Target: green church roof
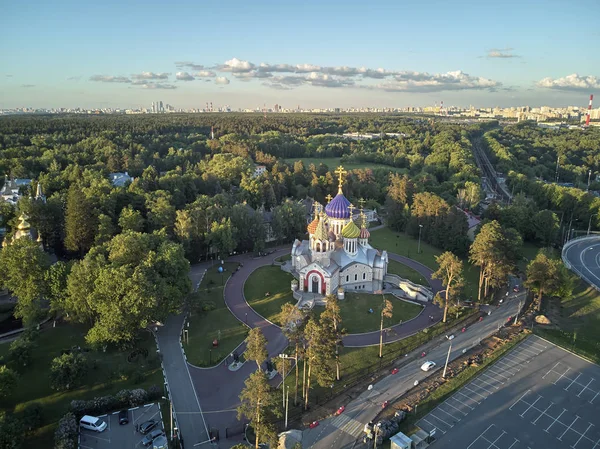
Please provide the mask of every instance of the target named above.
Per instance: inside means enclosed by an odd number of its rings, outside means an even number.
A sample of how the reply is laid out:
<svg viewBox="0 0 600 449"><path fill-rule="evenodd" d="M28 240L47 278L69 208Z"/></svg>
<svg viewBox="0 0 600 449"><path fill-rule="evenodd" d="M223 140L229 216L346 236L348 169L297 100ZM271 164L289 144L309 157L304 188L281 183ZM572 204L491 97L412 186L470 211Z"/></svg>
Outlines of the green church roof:
<svg viewBox="0 0 600 449"><path fill-rule="evenodd" d="M360 234L360 230L353 220L352 220L342 228L342 236L345 238L353 239L354 238L358 238Z"/></svg>

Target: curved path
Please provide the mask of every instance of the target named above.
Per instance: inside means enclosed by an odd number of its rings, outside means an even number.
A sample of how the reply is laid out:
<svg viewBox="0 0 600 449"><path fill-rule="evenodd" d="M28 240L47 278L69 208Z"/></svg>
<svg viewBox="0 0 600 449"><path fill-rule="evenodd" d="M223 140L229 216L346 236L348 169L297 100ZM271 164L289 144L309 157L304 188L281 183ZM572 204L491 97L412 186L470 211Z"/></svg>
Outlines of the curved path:
<svg viewBox="0 0 600 449"><path fill-rule="evenodd" d="M568 242L563 249L562 257L567 267L573 271L598 290L600 290L600 236L590 236Z"/></svg>
<svg viewBox="0 0 600 449"><path fill-rule="evenodd" d="M205 369L188 365L189 372L202 406L203 415L208 427L218 429L223 440L226 428L240 430L240 425L237 420L235 408L239 403L238 396L250 374L256 370L256 365L252 362L245 363L237 372L229 372L226 363L222 362L216 367ZM287 246L266 257L253 258L249 255L235 256L227 260L243 263L243 267L228 279L224 291L225 302L232 313L237 319L251 327L260 327L268 341L267 349L270 357L276 356L286 348L288 342L279 327L269 322L248 305L244 296L244 283L253 271L262 266L271 265L274 259L289 252L289 247ZM433 324L441 319L441 309L429 303L418 317L405 323L393 327L394 337L385 339L387 343L401 339ZM416 270L431 283L434 291L442 287L440 282L430 278L432 270L417 262L399 255L390 254L390 258L398 261ZM344 338L344 344L348 346L367 346L379 343L379 331L362 334L349 335ZM278 385L282 379L278 376L271 381L273 385ZM237 350L240 355L245 349L244 342ZM428 316L434 316L433 322Z"/></svg>

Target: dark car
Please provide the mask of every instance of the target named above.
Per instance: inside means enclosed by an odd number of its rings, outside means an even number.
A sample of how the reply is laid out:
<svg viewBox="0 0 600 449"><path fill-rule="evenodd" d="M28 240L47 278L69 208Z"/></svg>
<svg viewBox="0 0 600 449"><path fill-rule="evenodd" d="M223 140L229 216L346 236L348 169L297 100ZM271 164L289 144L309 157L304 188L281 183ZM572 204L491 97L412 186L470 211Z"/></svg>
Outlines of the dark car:
<svg viewBox="0 0 600 449"><path fill-rule="evenodd" d="M149 433L141 440L141 444L144 446L148 446L152 444L153 440L158 437L164 435L163 431L160 429L156 429L154 430L153 430Z"/></svg>
<svg viewBox="0 0 600 449"><path fill-rule="evenodd" d="M146 434L152 430L152 429L158 425L158 421L154 419L152 419L147 421L140 424L139 429L140 433L145 434Z"/></svg>
<svg viewBox="0 0 600 449"><path fill-rule="evenodd" d="M118 420L120 425L125 425L129 423L128 410L120 410L118 416Z"/></svg>

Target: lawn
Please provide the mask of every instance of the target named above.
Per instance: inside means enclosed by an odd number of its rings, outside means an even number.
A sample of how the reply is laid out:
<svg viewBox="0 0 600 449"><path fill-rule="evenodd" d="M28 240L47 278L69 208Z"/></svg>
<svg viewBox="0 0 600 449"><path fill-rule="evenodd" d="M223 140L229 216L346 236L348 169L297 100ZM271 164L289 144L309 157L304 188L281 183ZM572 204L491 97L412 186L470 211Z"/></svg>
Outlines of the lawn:
<svg viewBox="0 0 600 449"><path fill-rule="evenodd" d="M443 251L439 249L421 241L421 252L417 253L418 247L418 240L411 237L403 233L395 232L386 227L371 232L370 244L376 248L408 257L419 262L433 270L437 270L438 266L435 260L435 256L440 255ZM479 277L479 269L468 262L468 260L464 259L464 265L465 285L464 292L467 299L472 300L477 300L477 289Z"/></svg>
<svg viewBox="0 0 600 449"><path fill-rule="evenodd" d="M363 293L346 293L344 301L339 301L342 321L342 326L348 334L375 331L380 330L382 299L381 295L375 295ZM415 317L420 313L423 308L419 305L400 300L392 295L384 295L393 303L393 314L392 318L384 320L384 327L389 327L411 319ZM316 315L320 315L326 307L318 306L315 310ZM369 313L370 308L375 312Z"/></svg>
<svg viewBox="0 0 600 449"><path fill-rule="evenodd" d="M274 259L278 262L285 262L291 260L291 254L286 254Z"/></svg>
<svg viewBox="0 0 600 449"><path fill-rule="evenodd" d="M333 158L294 158L284 159L284 162L291 164L301 159L305 168L308 168L311 163L318 167L320 163L326 164L331 172L340 165L343 165L346 170L363 169L385 169L391 172L403 173L407 173L407 169L394 167L382 164L372 163L364 162L366 163L342 163L340 158L331 157Z"/></svg>
<svg viewBox="0 0 600 449"><path fill-rule="evenodd" d="M559 329L547 329L542 326L535 325L536 333L567 349L572 350L600 364L600 293L582 280L578 280L571 299L561 301L558 313L552 313L549 317L553 323Z"/></svg>
<svg viewBox="0 0 600 449"><path fill-rule="evenodd" d="M32 364L19 374L17 387L11 396L0 401L0 408L18 413L29 403L38 402L43 406L43 419L42 428L38 429L32 438L25 443L24 447L53 447L54 428L57 422L68 410L70 402L75 399L82 400L114 394L123 389L142 388L164 384L154 339L149 332L141 332L140 340L135 346L147 350L149 355L133 362L127 360L131 350L120 351L111 349L104 352L89 350L84 339L88 329L83 325L62 324L57 327L44 330L37 341L37 346L32 353ZM82 348L93 367L85 376L85 385L67 392L56 392L50 388L49 375L51 361L63 351L79 346ZM10 343L2 343L0 347L0 357L8 355Z"/></svg>
<svg viewBox="0 0 600 449"><path fill-rule="evenodd" d="M224 263L224 274L218 273L218 266L208 269L197 291L192 296L194 305L190 320L188 335L189 341L184 343L184 348L188 361L192 364L198 366L213 366L227 356L247 337L247 327L233 316L226 305L223 296L223 281L227 281L232 271L237 268L238 263ZM214 305L214 310L202 311L201 307L208 304ZM218 347L213 349L212 343L216 338L219 342Z"/></svg>
<svg viewBox="0 0 600 449"><path fill-rule="evenodd" d="M286 303L296 303L291 290L291 283L293 276L288 273L283 271L277 266L265 266L259 268L252 273L246 281L244 288L245 299L255 311L275 324L280 324L279 315L282 305Z"/></svg>
<svg viewBox="0 0 600 449"><path fill-rule="evenodd" d="M429 286L429 284L425 278L419 273L413 269L401 263L394 260L389 260L388 269L388 273L397 275L414 283L426 286Z"/></svg>

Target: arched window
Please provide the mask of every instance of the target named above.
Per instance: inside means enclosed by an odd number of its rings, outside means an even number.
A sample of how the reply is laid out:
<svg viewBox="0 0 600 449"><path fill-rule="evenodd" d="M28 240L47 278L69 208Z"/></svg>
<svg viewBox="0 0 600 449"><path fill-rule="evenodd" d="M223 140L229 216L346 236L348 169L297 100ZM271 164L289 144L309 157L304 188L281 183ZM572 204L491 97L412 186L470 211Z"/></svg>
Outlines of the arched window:
<svg viewBox="0 0 600 449"><path fill-rule="evenodd" d="M321 251L321 244L322 243L318 242L316 244L316 251L319 252Z"/></svg>
<svg viewBox="0 0 600 449"><path fill-rule="evenodd" d="M355 281L359 280L358 279L358 274L355 274Z"/></svg>
<svg viewBox="0 0 600 449"><path fill-rule="evenodd" d="M346 278L346 282L349 282L349 277L347 274Z"/></svg>
<svg viewBox="0 0 600 449"><path fill-rule="evenodd" d="M363 280L367 279L366 278L366 273L363 273Z"/></svg>

